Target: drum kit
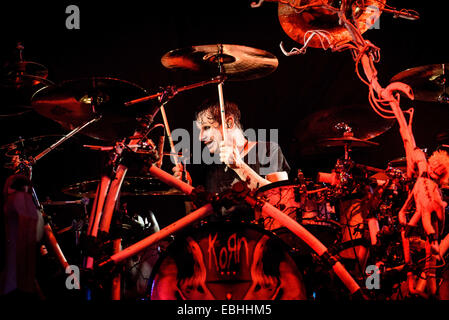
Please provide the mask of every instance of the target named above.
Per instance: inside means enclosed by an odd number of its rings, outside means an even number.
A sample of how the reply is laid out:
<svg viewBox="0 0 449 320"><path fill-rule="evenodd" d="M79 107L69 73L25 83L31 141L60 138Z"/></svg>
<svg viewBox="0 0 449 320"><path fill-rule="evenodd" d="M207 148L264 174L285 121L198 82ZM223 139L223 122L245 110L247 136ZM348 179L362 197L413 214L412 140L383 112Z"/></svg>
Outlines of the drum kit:
<svg viewBox="0 0 449 320"><path fill-rule="evenodd" d="M25 174L31 181L34 164L79 133L110 145L83 145L88 149L108 154L107 160L98 176L63 188L63 194L79 199L68 201L40 201L33 189L34 204L45 213L52 205L66 206L75 203L84 205L85 213L79 220L82 227L67 228L77 232L77 256L64 256L64 245L58 245L58 236L66 230L54 224L50 216L46 215L46 243L65 271L72 261L81 261L80 290L86 298L177 300L292 300L338 298L392 299L402 297L434 297L439 295L431 285L428 270L437 278L442 276L445 252L449 246L448 239L440 240L437 259L442 265L429 264L430 240L416 220L405 225L401 218L414 210L412 206L405 214L403 206L409 199L417 179L410 172L409 156L390 161L384 170L357 163L351 158L352 149L374 147L378 144L370 140L390 130L396 122L392 111L388 117L374 117L371 109L361 106L347 106L319 111L304 119L297 134L302 145L312 153L323 148L340 148L344 153L330 173L320 172L316 179L305 178L301 171L289 181L273 182L254 191L249 190L244 182L238 182L222 193L212 194L200 186L194 187L161 169L162 157L172 155L176 165L181 161L176 154L164 106L178 93L209 85L217 85L223 124L225 112L223 85L226 81L248 81L269 75L279 66L276 56L264 50L233 44L200 45L170 51L161 57L162 66L175 71L182 70L200 75L206 80L181 87L170 86L152 94L138 85L121 79L96 77L64 81L57 84L47 79L49 69L37 63L22 60L23 45L19 44L19 61L2 74L2 90L12 90L26 96L17 105L2 109L1 121L21 117L24 113L35 112L57 123L70 133L21 139L0 146L4 167L16 174ZM355 31L345 25L341 12L354 15L351 23L361 34L369 28L367 7L378 7L377 12L388 11L412 18L414 14L408 11L395 11L384 2L375 0L360 8L355 0L343 10L337 5L309 2L309 6L296 7L294 3L279 2L279 18L284 31L296 41L311 47L323 47L323 39L307 36L325 34L328 47L336 49L354 40L355 45L347 48L355 50L358 39L353 39ZM412 68L397 74L391 81L409 84L417 100L447 103L445 63ZM193 203L193 210L161 230L150 207L147 216L128 211L121 203L121 197L151 197L170 202L174 195ZM255 214L249 222L237 217L219 216L220 209L243 203L250 206ZM366 267L375 265L383 281L380 290L365 289ZM136 154L146 160L145 176L126 176ZM157 126L165 129L156 142L150 135ZM170 152L164 152L164 137L168 136ZM159 110L164 123L154 123ZM374 103L386 103L384 96ZM29 98L29 106L22 105ZM408 291L403 285L408 280Z"/></svg>

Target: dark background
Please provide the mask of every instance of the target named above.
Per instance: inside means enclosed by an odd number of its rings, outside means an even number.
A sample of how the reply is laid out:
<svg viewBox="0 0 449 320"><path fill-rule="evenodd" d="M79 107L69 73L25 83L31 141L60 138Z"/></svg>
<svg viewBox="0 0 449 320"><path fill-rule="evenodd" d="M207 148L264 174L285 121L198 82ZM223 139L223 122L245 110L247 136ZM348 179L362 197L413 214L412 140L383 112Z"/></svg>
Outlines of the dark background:
<svg viewBox="0 0 449 320"><path fill-rule="evenodd" d="M224 88L225 98L237 102L242 109L242 121L245 128L279 129L279 142L291 166L303 169L307 176L314 178L317 170L330 170L344 150L328 148L316 154L305 154L298 141L302 134L300 122L312 113L334 107L358 104L368 108L368 89L357 77L354 71L354 63L349 52L334 53L310 47L305 55L285 57L278 46L281 40L287 48L300 45L289 38L282 29L277 16L277 3L265 3L261 8L251 9L249 0L205 1L129 1L62 1L56 4L41 1L32 3L20 2L2 7L0 13L0 54L2 65L17 58L16 43L21 40L25 46L24 59L48 66L49 79L56 83L66 80L95 76L108 76L130 81L154 93L161 87L172 85L182 86L203 79L184 73L177 73L164 68L160 62L161 57L170 50L190 46L219 43L244 45L268 51L277 56L280 65L275 72L264 78L243 82L226 82ZM381 61L377 65L380 83L385 86L394 75L408 68L424 65L447 62L448 5L443 1L398 1L387 1L392 6L417 10L422 18L417 21L395 19L387 12L380 17L380 29L367 31L364 37L381 48ZM63 187L76 182L98 178L102 163L102 156L97 152L86 150L81 145L85 143L100 143L80 134L41 160L34 168L34 183L41 198L51 197L54 201L69 198L59 192ZM403 107L415 107L414 125L413 129L418 146L433 151L441 142L436 139L437 134L448 130L449 106L436 103L412 102L403 100ZM21 116L0 119L1 144L8 143L22 137L66 133L56 123L32 112ZM218 95L215 85L178 94L166 107L170 128L185 128L191 131L194 108L203 100ZM404 156L404 150L397 125L374 140L381 146L354 150L352 156L359 163L385 168L389 160ZM71 4L79 5L81 19L80 30L69 30L65 28L66 7ZM4 97L1 102L3 106L14 102ZM370 117L378 117L373 111Z"/></svg>

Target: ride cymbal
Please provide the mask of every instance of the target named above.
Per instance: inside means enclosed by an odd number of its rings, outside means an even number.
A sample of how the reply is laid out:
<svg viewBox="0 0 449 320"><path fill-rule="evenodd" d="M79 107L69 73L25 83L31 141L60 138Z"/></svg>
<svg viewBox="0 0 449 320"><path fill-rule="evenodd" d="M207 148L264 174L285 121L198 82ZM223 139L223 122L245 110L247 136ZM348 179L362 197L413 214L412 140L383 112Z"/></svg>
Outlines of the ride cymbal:
<svg viewBox="0 0 449 320"><path fill-rule="evenodd" d="M278 65L278 59L272 54L263 50L240 45L224 44L214 44L210 45L205 45L195 46L172 50L164 55L161 59L163 66L170 69L181 70L187 70L204 75L208 77L213 77L219 75L226 75L226 80L235 81L250 80L263 77L275 71ZM219 67L220 63L222 67L221 72Z"/></svg>

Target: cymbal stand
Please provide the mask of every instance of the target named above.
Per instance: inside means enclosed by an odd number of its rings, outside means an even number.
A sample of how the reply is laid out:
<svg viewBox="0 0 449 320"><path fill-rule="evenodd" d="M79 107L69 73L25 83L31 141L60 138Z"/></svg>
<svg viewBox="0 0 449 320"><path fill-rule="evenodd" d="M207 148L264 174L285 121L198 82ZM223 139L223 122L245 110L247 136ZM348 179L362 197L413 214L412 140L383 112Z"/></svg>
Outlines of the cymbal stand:
<svg viewBox="0 0 449 320"><path fill-rule="evenodd" d="M359 29L348 20L344 12L338 11L339 17L350 34L353 40L352 53L357 63L361 62L367 79L366 83L370 89L370 101L374 110L380 114L379 110L385 113L394 114L398 122L406 153L407 165L407 174L409 178L416 177L416 182L407 200L399 214L400 221L404 228L416 226L420 219L424 230L427 236L426 243L426 262L424 274L424 279L415 286L412 272L407 273L411 292L425 295L424 291L427 287L430 295L436 295L436 280L435 276L436 262L436 255L441 255L439 245L439 238L440 234L439 223L444 222L444 207L439 186L429 178L429 167L425 153L421 149L417 148L410 123L406 121L404 113L400 107L399 92L414 100L412 89L408 85L398 82L393 82L384 89L378 82L377 73L374 63L379 60L378 48L364 39ZM405 211L409 209L414 199L416 212L408 222L405 217ZM407 237L403 236L404 257L411 255ZM381 107L380 104L389 104L391 110L387 110ZM437 219L432 218L435 211ZM424 282L424 285L419 284Z"/></svg>
<svg viewBox="0 0 449 320"><path fill-rule="evenodd" d="M223 74L222 74L209 80L204 81L188 85L181 87L169 86L163 89L159 92L155 94L126 102L124 106L131 106L137 103L139 103L154 99L158 99L160 103L160 107L152 114L153 119L154 117L160 109L162 116L171 151L172 158L175 165L179 165L179 159L174 155L176 154L173 141L164 106L177 94L181 92L205 86L205 85L218 83L219 87L219 91L222 100L223 95L222 92L222 84L225 78ZM224 108L223 110L223 116L224 114Z"/></svg>
<svg viewBox="0 0 449 320"><path fill-rule="evenodd" d="M35 157L30 157L27 161L24 156L20 156L20 161L17 166L16 173L22 173L28 177L29 181L32 181L32 166L50 152L66 141L84 128L101 118L97 117L76 128L63 137L62 138ZM70 265L64 255L58 243L53 231L48 217L45 213L42 205L39 200L36 192L33 186L30 187L31 194L36 207L42 214L45 222L44 229L44 234L47 241L65 272ZM75 282L79 285L79 281L74 274L72 276Z"/></svg>
<svg viewBox="0 0 449 320"><path fill-rule="evenodd" d="M123 157L123 150L128 149L134 152L144 144L142 140L146 139L146 135L138 131L130 139L129 143L125 144L126 139L116 142L116 147L105 147L87 146L91 148L103 150L112 150L108 166L109 173L103 174L98 185L93 205L89 219L87 234L88 240L93 246L94 250L97 249L96 241L99 236L104 240L109 234L112 219L116 206L120 190L127 172L128 168L124 165L120 163ZM111 296L113 300L120 300L120 275L116 275L112 282L112 289ZM88 251L85 258L84 267L87 269L93 269L94 257ZM118 253L121 249L121 238L113 239L113 251ZM150 117L145 124L146 131L153 121ZM149 143L151 147L155 147L153 143Z"/></svg>
<svg viewBox="0 0 449 320"><path fill-rule="evenodd" d="M108 169L110 172L102 175L99 183L97 189L93 204L89 218L87 234L88 240L94 242L92 243L95 247L95 241L98 236L101 223L101 229L104 233L109 231L109 227L119 190L125 176L127 169L124 165L118 164L122 153L125 147L123 141L115 143L117 145L113 148L108 165ZM92 269L93 265L93 256L88 254L85 259L84 266L87 269Z"/></svg>
<svg viewBox="0 0 449 320"><path fill-rule="evenodd" d="M64 136L59 140L52 145L50 146L35 157L31 159L34 162L36 162L67 140L91 124L97 121L102 117L99 116L94 118L80 126L74 129Z"/></svg>
<svg viewBox="0 0 449 320"><path fill-rule="evenodd" d="M38 198L37 194L32 184L30 188L32 198L37 210L40 211L44 220L44 234L46 241L47 245L50 247L64 271L67 272L70 265L67 260L61 248L58 243L51 226L51 222L49 216L45 215L44 209ZM15 172L16 174L21 173L28 177L30 183L32 179L32 167L31 163L25 160L21 157L20 163L18 165ZM72 274L73 281L78 288L79 286L79 279L77 279L75 274ZM73 271L70 268L69 271Z"/></svg>
<svg viewBox="0 0 449 320"><path fill-rule="evenodd" d="M195 88L202 87L209 84L214 84L223 81L223 76L219 76L211 79L188 85L180 87L173 86L169 86L163 89L160 92L144 97L129 101L123 104L127 107L131 106L138 103L144 102L162 97L162 96L167 95L167 92L170 92L170 96L172 97L177 94L181 92L190 90Z"/></svg>

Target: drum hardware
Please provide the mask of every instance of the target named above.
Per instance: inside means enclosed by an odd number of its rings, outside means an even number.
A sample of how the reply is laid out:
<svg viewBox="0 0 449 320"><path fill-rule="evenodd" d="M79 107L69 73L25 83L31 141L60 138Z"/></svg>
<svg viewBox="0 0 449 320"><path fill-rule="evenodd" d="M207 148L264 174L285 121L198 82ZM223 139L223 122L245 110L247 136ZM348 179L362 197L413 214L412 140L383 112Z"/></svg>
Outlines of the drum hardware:
<svg viewBox="0 0 449 320"><path fill-rule="evenodd" d="M32 175L33 165L36 161L29 161L25 160L23 155L18 154L18 162L15 168L15 175L21 176L29 182L27 184L30 191L36 209L40 211L44 220L44 236L47 244L52 250L63 270L66 271L68 266L70 265L65 257L63 252L54 234L51 224L51 219L45 212L42 203L40 202L36 192L31 182ZM79 284L79 279L73 274L73 279L76 284ZM44 251L47 251L45 247ZM43 157L41 156L39 159Z"/></svg>
<svg viewBox="0 0 449 320"><path fill-rule="evenodd" d="M399 216L401 223L404 223L401 218L401 211L408 208L410 204L410 196L415 192L416 207L419 208L412 219L413 221L420 213L424 214L422 219L424 230L428 237L426 244L426 257L425 276L424 285L428 285L430 295L436 295L436 289L435 278L432 276L435 265L435 258L431 252L431 247L435 252L439 242L433 236L435 231L434 226L436 222L430 221L427 214L435 210L438 214L441 204L441 197L437 190L439 186L434 187L428 180L423 180L422 175L426 171L427 165L427 160L424 152L416 147L413 136L410 124L406 122L404 115L399 105L399 98L395 99L392 92L395 91L401 92L409 98L413 100L413 95L409 86L402 83L396 82L392 83L386 90L381 88L377 81L376 72L372 61L365 53L361 60L363 66L370 85L371 93L377 92L380 98L390 102L391 111L397 119L401 129L400 131L406 151L407 158L408 178L415 174L418 178L412 192L400 212ZM366 44L358 29L346 19L343 13L338 14L352 34L359 51L362 43ZM402 240L406 262L409 263L410 252L407 244L407 240L404 236ZM416 288L411 281L410 292L415 293L423 292L422 288L418 282ZM419 188L420 184L427 192ZM376 99L372 93L372 101ZM433 187L434 192L428 192ZM413 170L416 164L417 170ZM441 216L437 218L441 221Z"/></svg>
<svg viewBox="0 0 449 320"><path fill-rule="evenodd" d="M141 98L126 102L124 106L129 106L154 99L158 99L160 103L160 107L158 108L161 112L167 136L169 140L170 149L172 154L176 154L170 128L168 122L164 106L177 94L184 91L189 90L200 87L210 84L216 83L220 83L224 81L224 77L220 75L220 76L204 81L181 87L170 86L165 88L161 91L155 94ZM173 156L172 159L177 166L179 162L177 157ZM153 118L154 117L157 111L153 114Z"/></svg>
<svg viewBox="0 0 449 320"><path fill-rule="evenodd" d="M249 195L249 189L242 183L237 183L233 185L232 191L236 199L241 201L242 199L253 207L259 207L264 212L273 218L282 221L282 225L287 228L299 237L306 243L323 259L328 262L330 266L347 287L351 294L361 294L360 288L341 263L335 260L329 254L326 247L309 232L294 220L281 212L276 208L261 199L255 199ZM118 253L103 259L97 264L98 268L112 268L117 264L149 246L201 219L213 213L214 209L213 205L209 203L170 225ZM177 179L153 165L150 170L150 173L170 185L179 189L184 192L191 194L195 188ZM220 197L214 199L220 203Z"/></svg>

